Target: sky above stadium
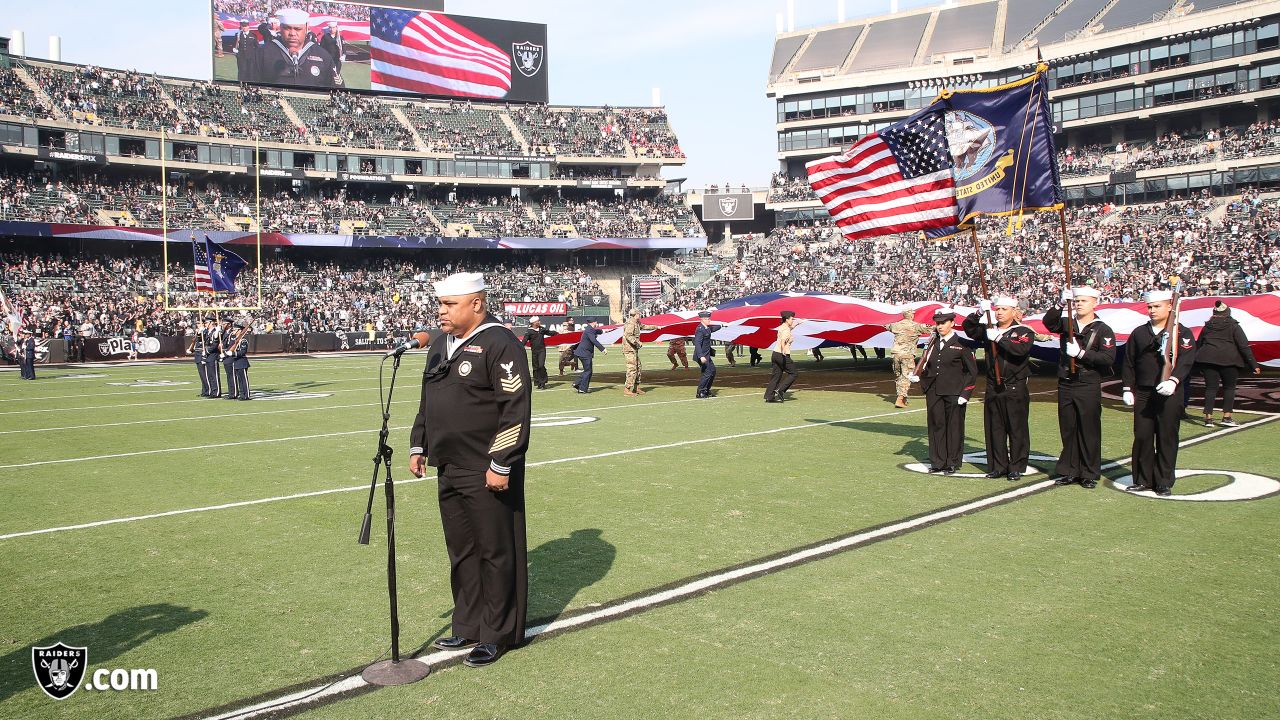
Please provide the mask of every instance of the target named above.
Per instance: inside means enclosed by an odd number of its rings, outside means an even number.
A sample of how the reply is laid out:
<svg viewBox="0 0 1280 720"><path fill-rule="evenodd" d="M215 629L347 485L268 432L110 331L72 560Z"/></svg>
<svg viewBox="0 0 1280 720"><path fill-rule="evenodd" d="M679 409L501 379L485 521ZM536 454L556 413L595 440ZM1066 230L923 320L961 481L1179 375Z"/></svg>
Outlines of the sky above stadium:
<svg viewBox="0 0 1280 720"><path fill-rule="evenodd" d="M656 86L688 158L687 166L665 170L667 178L688 177L687 189L725 183L765 186L777 165L774 101L764 97L777 14L785 11L785 0L611 2L603 0L560 0L531 3L508 0L444 0L448 13L547 23L551 103L557 104L602 105L649 105ZM47 58L49 34L62 36L62 60L200 79L210 79L209 4L201 0L153 1L121 0L99 3L65 0L25 3L8 0L0 33L24 30L29 57ZM796 29L835 22L836 0L796 0ZM847 0L847 19L888 13L889 0ZM901 0L901 10L937 4L920 0Z"/></svg>

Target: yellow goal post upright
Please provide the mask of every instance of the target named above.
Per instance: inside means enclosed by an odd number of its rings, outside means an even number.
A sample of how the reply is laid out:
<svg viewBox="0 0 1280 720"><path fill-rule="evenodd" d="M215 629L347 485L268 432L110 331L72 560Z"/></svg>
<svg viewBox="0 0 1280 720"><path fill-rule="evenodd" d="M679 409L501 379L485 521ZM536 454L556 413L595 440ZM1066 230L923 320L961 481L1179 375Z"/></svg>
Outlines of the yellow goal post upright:
<svg viewBox="0 0 1280 720"><path fill-rule="evenodd" d="M168 218L168 193L166 151L167 132L162 128L160 132L160 154L162 213L162 250L164 307L166 311L189 312L251 311L263 309L262 272L260 148L259 140L255 136L254 143L255 215L256 237L255 244L256 260L255 272L256 278L256 301L254 305L224 305L216 303L207 306L175 305L171 303L168 244L170 244Z"/></svg>

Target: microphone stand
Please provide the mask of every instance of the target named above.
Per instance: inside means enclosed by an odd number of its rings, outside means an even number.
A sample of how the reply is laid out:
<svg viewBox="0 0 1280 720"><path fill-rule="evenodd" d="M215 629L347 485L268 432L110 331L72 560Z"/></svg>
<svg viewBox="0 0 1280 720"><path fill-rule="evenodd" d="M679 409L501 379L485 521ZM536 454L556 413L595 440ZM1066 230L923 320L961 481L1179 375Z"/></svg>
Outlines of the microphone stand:
<svg viewBox="0 0 1280 720"><path fill-rule="evenodd" d="M413 660L402 662L400 655L395 542L395 508L392 473L392 462L393 450L388 444L391 399L394 389L396 378L402 355L395 354L390 385L384 399L381 389L381 379L386 357L381 360L379 376L380 382L380 403L382 407L382 425L379 432L377 452L373 458L373 472L368 500L358 539L359 544L369 545L372 517L372 507L380 470L385 469L384 493L386 502L387 522L387 578L390 603L390 615L392 658L368 666L362 673L362 678L371 684L383 686L408 684L422 679L430 675L430 667L424 663Z"/></svg>

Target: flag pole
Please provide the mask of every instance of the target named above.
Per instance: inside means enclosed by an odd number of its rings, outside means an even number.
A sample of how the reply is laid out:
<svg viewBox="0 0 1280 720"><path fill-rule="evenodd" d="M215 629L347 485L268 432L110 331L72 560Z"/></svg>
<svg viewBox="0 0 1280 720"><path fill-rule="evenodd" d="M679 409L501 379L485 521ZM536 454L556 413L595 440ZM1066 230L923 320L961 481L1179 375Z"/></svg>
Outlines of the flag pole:
<svg viewBox="0 0 1280 720"><path fill-rule="evenodd" d="M1061 206L1058 210L1062 240L1063 257L1066 285L1068 289L1072 289L1071 265L1069 249L1069 238L1065 218L1065 211ZM1066 308L1067 316L1063 324L1064 331L1069 342L1073 340L1074 304ZM1072 374L1077 372L1076 360L1073 356L1070 360L1070 370Z"/></svg>
<svg viewBox="0 0 1280 720"><path fill-rule="evenodd" d="M989 299L985 275L985 268L981 252L980 243L975 224L970 227L978 269L981 297ZM997 356L995 340L988 335L989 344L988 353L988 361L994 367L997 386L1002 386L1003 382ZM994 327L991 310L989 307L986 312L988 327Z"/></svg>
<svg viewBox="0 0 1280 720"><path fill-rule="evenodd" d="M168 241L167 200L167 168L165 156L166 135L165 128L160 127L160 158L162 205L162 253L164 306L166 311L170 309L169 274L168 255L167 251Z"/></svg>

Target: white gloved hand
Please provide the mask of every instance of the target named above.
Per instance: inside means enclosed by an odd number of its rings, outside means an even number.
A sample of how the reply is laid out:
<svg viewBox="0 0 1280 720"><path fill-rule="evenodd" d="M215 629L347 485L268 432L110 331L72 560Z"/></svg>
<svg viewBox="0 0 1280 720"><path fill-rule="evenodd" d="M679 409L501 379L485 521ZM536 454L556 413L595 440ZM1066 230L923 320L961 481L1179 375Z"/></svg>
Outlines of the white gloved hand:
<svg viewBox="0 0 1280 720"><path fill-rule="evenodd" d="M1064 288L1062 294L1062 301L1064 304L1073 302L1074 296L1071 288Z"/></svg>
<svg viewBox="0 0 1280 720"><path fill-rule="evenodd" d="M1177 381L1170 379L1161 382L1156 387L1156 392L1163 396L1171 396L1177 388Z"/></svg>
<svg viewBox="0 0 1280 720"><path fill-rule="evenodd" d="M1133 393L1129 390L1125 390L1122 395L1122 399L1125 405L1131 407L1135 404L1135 398Z"/></svg>
<svg viewBox="0 0 1280 720"><path fill-rule="evenodd" d="M1072 357L1078 358L1082 356L1083 352L1079 344L1073 339L1066 344L1065 352Z"/></svg>
<svg viewBox="0 0 1280 720"><path fill-rule="evenodd" d="M990 311L992 307L992 304L990 300L984 298L979 301L978 307L981 312L986 313Z"/></svg>
<svg viewBox="0 0 1280 720"><path fill-rule="evenodd" d="M957 401L957 404L962 406L967 404L968 400L968 399L963 397L959 397Z"/></svg>
<svg viewBox="0 0 1280 720"><path fill-rule="evenodd" d="M910 383L917 383L920 381L920 377L914 373L907 376Z"/></svg>

